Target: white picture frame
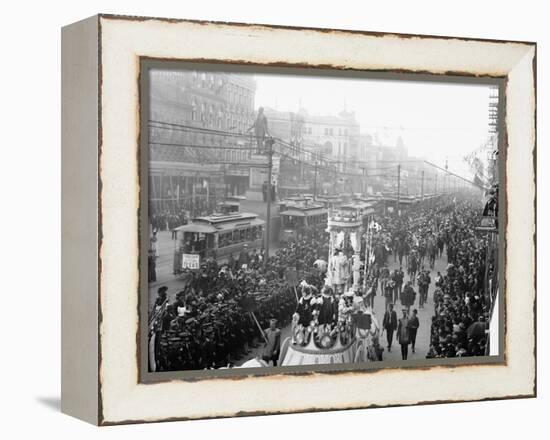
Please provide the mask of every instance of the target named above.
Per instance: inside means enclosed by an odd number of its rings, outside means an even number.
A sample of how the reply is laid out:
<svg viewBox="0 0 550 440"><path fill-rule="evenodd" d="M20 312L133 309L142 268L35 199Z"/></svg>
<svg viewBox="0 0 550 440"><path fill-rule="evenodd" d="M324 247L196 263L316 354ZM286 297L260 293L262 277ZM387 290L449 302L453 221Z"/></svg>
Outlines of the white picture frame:
<svg viewBox="0 0 550 440"><path fill-rule="evenodd" d="M62 261L62 411L98 425L359 408L528 397L536 396L535 272L536 134L536 47L535 43L373 33L366 32L101 15L64 27L62 34L62 214L63 228ZM505 231L505 328L504 361L497 364L456 365L300 374L249 375L245 378L208 378L142 383L140 372L139 319L140 259L140 153L139 75L141 59L227 63L324 69L328 68L383 73L397 72L426 75L501 78L505 84L505 193L507 208Z"/></svg>

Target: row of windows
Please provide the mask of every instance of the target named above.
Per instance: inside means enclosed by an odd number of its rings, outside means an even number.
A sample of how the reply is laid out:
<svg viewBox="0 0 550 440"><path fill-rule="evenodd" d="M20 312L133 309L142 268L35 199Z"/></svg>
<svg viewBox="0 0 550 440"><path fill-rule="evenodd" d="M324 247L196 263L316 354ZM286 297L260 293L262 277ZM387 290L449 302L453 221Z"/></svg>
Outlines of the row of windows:
<svg viewBox="0 0 550 440"><path fill-rule="evenodd" d="M254 89L240 86L229 81L227 75L221 74L193 71L189 77L189 71L176 71L170 70L162 71L156 70L151 72L151 81L153 82L158 79L168 80L174 85L183 85L183 83L187 83L193 87L205 90L209 90L212 94L220 96L226 96L228 103L232 106L241 106L246 109L252 109L254 105Z"/></svg>
<svg viewBox="0 0 550 440"><path fill-rule="evenodd" d="M324 134L326 135L333 136L336 131L335 129L325 127L324 130ZM348 129L338 129L338 135L341 136L343 135L346 136L348 135ZM309 134L311 134L311 127L309 127Z"/></svg>
<svg viewBox="0 0 550 440"><path fill-rule="evenodd" d="M248 129L253 119L252 113L244 113L239 114L231 113L226 113L221 107L217 107L213 105L206 105L203 103L199 103L194 99L192 103L190 118L192 122L200 122L204 125L210 128L235 132L243 132Z"/></svg>
<svg viewBox="0 0 550 440"><path fill-rule="evenodd" d="M201 88L213 90L217 94L221 94L226 93L229 103L251 108L253 107L253 91L249 89L230 83L220 74L201 72L194 71L192 74L193 84Z"/></svg>
<svg viewBox="0 0 550 440"><path fill-rule="evenodd" d="M341 136L347 136L348 134L348 130L347 128L343 129L340 129L336 130L332 128L325 127L323 131L324 135L328 136L332 136L336 135ZM303 127L302 132L302 133L312 135L313 131L311 126L307 127Z"/></svg>
<svg viewBox="0 0 550 440"><path fill-rule="evenodd" d="M307 223L308 226L313 226L326 225L327 219L327 214L318 214L320 215L308 216L307 218L303 217L299 217L290 215L286 215L282 216L283 227L288 228L295 228L304 226Z"/></svg>
<svg viewBox="0 0 550 440"><path fill-rule="evenodd" d="M231 162L242 162L248 160L250 154L250 150L221 150L220 155L222 161Z"/></svg>
<svg viewBox="0 0 550 440"><path fill-rule="evenodd" d="M245 229L236 230L229 232L224 233L220 233L218 239L218 248L222 248L228 246L240 243L253 241L258 240L262 238L262 227L258 226Z"/></svg>

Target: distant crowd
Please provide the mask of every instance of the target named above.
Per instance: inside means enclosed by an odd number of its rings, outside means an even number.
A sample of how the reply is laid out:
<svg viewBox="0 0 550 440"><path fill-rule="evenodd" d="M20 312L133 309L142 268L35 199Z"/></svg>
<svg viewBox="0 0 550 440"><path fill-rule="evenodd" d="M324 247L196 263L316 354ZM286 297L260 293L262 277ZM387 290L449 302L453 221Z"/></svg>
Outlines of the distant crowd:
<svg viewBox="0 0 550 440"><path fill-rule="evenodd" d="M428 358L475 356L484 355L487 350L486 332L490 311L490 301L485 291L486 279L497 269L492 265L486 267L487 241L483 236L476 235L474 228L480 208L476 203L466 200L446 200L410 210L406 217L389 215L376 218L376 228L362 238L363 243L372 249L365 281L361 270L360 288L354 293L367 307L372 306L378 291L385 298L386 310L382 324L390 351L394 333L401 348L402 358L407 359L408 347L416 348L416 334L420 324L415 307L422 308L428 300L429 286L436 287L433 294L434 314L431 322ZM263 329L272 328L274 319L281 328L289 325L294 311L303 310L304 300L313 305L324 300L337 303L343 293L324 288L329 256L328 233L305 234L295 242L282 245L267 261L262 249L244 249L221 264L210 258L203 261L200 270L183 273L183 288L174 293L161 286L151 314L150 330L155 336L156 369L165 371L224 367L237 361L263 342ZM443 273L431 274L436 259L446 255L448 264ZM345 242L342 249L351 260L350 244ZM398 319L394 308L401 303L403 316ZM293 289L301 280L305 280L308 287ZM390 258L400 267L390 271ZM181 224L184 218L174 216L173 222ZM337 323L338 307L330 320ZM169 221L167 215L156 218L161 222ZM318 312L311 315L311 319L318 319ZM270 360L276 361L271 352Z"/></svg>

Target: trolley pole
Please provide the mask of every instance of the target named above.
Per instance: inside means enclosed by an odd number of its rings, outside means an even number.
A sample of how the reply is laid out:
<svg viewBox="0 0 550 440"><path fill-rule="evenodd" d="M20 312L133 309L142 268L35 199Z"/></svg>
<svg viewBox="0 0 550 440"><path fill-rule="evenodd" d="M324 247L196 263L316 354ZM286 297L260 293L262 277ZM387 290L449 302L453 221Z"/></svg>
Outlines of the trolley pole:
<svg viewBox="0 0 550 440"><path fill-rule="evenodd" d="M397 205L396 203L397 216L400 216L400 178L401 170L401 166L400 163L397 167Z"/></svg>
<svg viewBox="0 0 550 440"><path fill-rule="evenodd" d="M424 201L424 170L422 170L421 175L421 203L425 202Z"/></svg>
<svg viewBox="0 0 550 440"><path fill-rule="evenodd" d="M271 228L271 206L273 190L272 189L272 164L273 146L274 140L271 138L267 138L265 142L268 147L268 192L267 196L266 223L265 251L264 263L264 267L267 268L267 263L269 256L269 247Z"/></svg>

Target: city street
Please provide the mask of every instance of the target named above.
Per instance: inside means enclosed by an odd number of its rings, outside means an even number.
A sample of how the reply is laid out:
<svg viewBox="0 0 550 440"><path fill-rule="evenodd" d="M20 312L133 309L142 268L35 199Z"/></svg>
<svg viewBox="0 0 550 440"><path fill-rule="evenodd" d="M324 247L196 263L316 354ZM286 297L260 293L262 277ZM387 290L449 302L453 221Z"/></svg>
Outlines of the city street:
<svg viewBox="0 0 550 440"><path fill-rule="evenodd" d="M409 349L408 359L425 359L427 353L429 349L430 333L431 320L434 314L433 292L435 288L435 283L434 279L438 271L443 273L447 264L445 253L442 258L436 260L434 267L430 272L431 283L429 287L428 295L428 299L423 309L419 308L419 302L418 285L415 284L414 289L417 294L415 304L411 307L411 311L416 308L418 311L418 316L420 324L417 334L416 347L416 353L412 354L411 345ZM380 343L384 348L383 360L401 360L401 353L399 344L397 343L395 332L391 353L387 349L387 340L385 332L380 339ZM385 299L379 294L375 299L375 314L381 326L385 308ZM397 314L398 320L402 315L402 308L399 302L393 307ZM389 259L390 264L389 267L392 271L399 268L399 264L393 261L393 255ZM429 269L428 259L426 259L425 268ZM409 278L405 274L405 283Z"/></svg>
<svg viewBox="0 0 550 440"><path fill-rule="evenodd" d="M353 94L340 79L328 78L321 84L305 78L265 78L258 74L185 70L151 71L149 138L149 221L151 230L159 231L150 246L156 250L156 280L149 283L149 311L157 301L176 305L159 312L151 326L164 338L157 348L160 370L218 368L241 363L262 355L264 340L251 341L255 332L250 320L241 318L253 308L264 326L271 315L283 323L295 311L294 295L287 290L289 266L305 272L312 270L316 258L329 259L330 284L342 285L347 280L355 251L364 256L365 246L356 239L366 232L371 231L370 249L380 266L389 247L415 256L422 249L427 255L441 245L448 250L431 271L427 302L420 310L418 285L414 282L415 302L409 310L417 309L419 325L414 354L409 346L408 360L422 360L428 355L434 310L433 295L437 271L446 276L440 288L449 295L442 317L433 322L440 339L431 353L434 357L481 356L489 342L484 333L468 338L467 329L482 329L491 318L490 313L498 288L498 177L497 168L498 137L494 117L500 93L497 86L439 88L438 97L470 100L473 113L455 115L480 128L470 140L444 137L430 144L424 137L394 126L423 127L426 120L440 121L440 105L425 105L422 120L397 117L393 111L383 117L391 129L372 128L371 106L363 104L381 91L381 82L355 82ZM379 287L372 308L379 324L383 360L400 361L402 354L395 332L390 352L382 325L386 302ZM213 265L202 268L200 279L180 279L174 275L174 266L195 270L212 254L220 263L237 258L230 281ZM336 319L329 302L318 308L307 301L300 303L301 325L309 326L318 310L327 319ZM412 83L406 87L415 106L410 115L418 114L417 103L426 99L426 89ZM262 301L248 306L233 301L254 292L262 292ZM314 98L296 107L296 93L289 93L289 85L299 94L308 89ZM269 260L258 260L266 235L270 241ZM319 363L326 353L312 353L318 357L292 361ZM337 361L347 363L354 348L350 345ZM185 224L184 231L174 240L170 231ZM282 331L281 343L292 334L289 324ZM398 268L392 254L387 261L390 272ZM309 280L320 290L325 280L313 277ZM402 303L393 305L398 321L402 316ZM386 92L378 97L382 103L393 86L388 82ZM449 261L461 271L445 272ZM286 96L293 99L282 106L274 105ZM317 101L320 90L333 97ZM236 360L246 344L253 349ZM491 119L479 125L476 118L486 117L488 111ZM273 353L276 341L272 336L268 352ZM192 297L186 286L203 293ZM347 101L364 97L348 108ZM325 231L320 241L314 231ZM278 245L293 240L297 246ZM366 281L372 283L372 271ZM184 292L176 303L177 293Z"/></svg>
<svg viewBox="0 0 550 440"><path fill-rule="evenodd" d="M184 281L174 276L173 271L173 264L174 252L176 244L176 240L172 239L170 231L159 231L157 234L157 252L158 256L156 260L156 282L149 282L149 309L151 309L157 296L156 294L157 290L160 286L164 286L168 287L167 296L170 302L174 302L177 291L184 287Z"/></svg>
<svg viewBox="0 0 550 440"><path fill-rule="evenodd" d="M156 260L156 281L148 283L149 293L149 309L153 306L156 296L157 289L161 286L168 286L168 299L172 302L175 298L175 294L184 287L184 281L180 279L173 274L173 263L176 241L172 239L170 231L159 231L157 234L157 248L158 256ZM278 248L276 243L270 244L270 255L273 255Z"/></svg>
<svg viewBox="0 0 550 440"><path fill-rule="evenodd" d="M411 312L415 307L418 311L418 316L420 324L417 335L415 353L413 353L409 345L409 350L408 359L425 359L429 348L431 320L434 314L433 292L435 288L435 283L434 279L438 271L443 273L447 265L445 253L442 258L436 260L434 269L430 271L431 282L428 293L428 300L423 309L419 309L418 285L413 286L417 294L415 305L411 307ZM385 332L379 341L384 349L383 360L387 360L396 361L401 360L401 354L400 347L396 340L395 332L391 352L387 351L387 340ZM380 288L375 299L374 306L375 315L381 327L385 309L385 300L380 294ZM260 346L252 350L250 354L236 362L236 365L240 365L248 360L261 355L263 344L260 344ZM281 343L287 338L291 336L291 325L282 328ZM388 260L390 264L389 267L392 271L399 268L399 264L393 261L393 255ZM397 313L398 319L402 316L402 308L399 302L394 307ZM409 280L406 274L405 281Z"/></svg>
<svg viewBox="0 0 550 440"><path fill-rule="evenodd" d="M156 297L156 291L161 285L168 286L168 297L170 302L174 300L176 293L183 287L184 282L173 275L173 256L175 243L169 231L161 231L157 233L158 238L157 247L158 251L157 266L157 282L149 284L149 304L151 308ZM417 293L415 305L411 309L417 308L420 325L418 329L415 354L409 347L408 359L424 359L429 349L430 331L431 320L434 314L433 292L435 288L435 277L438 271L444 274L447 263L445 252L443 257L436 260L434 269L430 271L431 282L428 293L428 299L423 309L418 308L419 297L417 284L413 287ZM380 340L381 345L384 349L383 360L401 360L400 345L396 342L395 333L391 352L388 352L385 331ZM379 290L374 302L374 311L381 327L385 309L385 301ZM261 354L263 344L259 343L259 347L252 349L248 355L238 360L234 364L239 365ZM290 325L282 329L281 343L291 335ZM394 262L394 257L390 256L388 260L390 271L400 268L398 262ZM394 306L399 320L402 315L402 308L399 302ZM426 258L425 267L429 269ZM404 281L408 280L407 274Z"/></svg>

